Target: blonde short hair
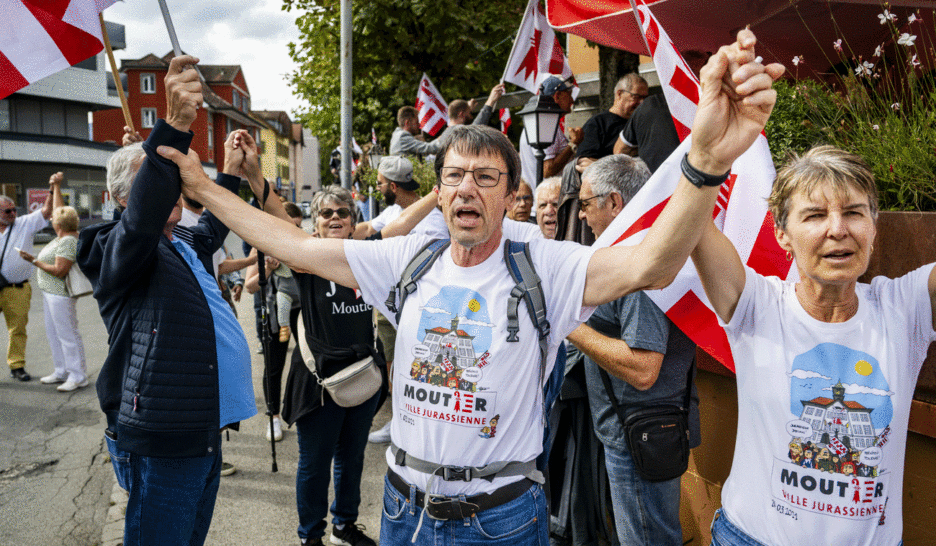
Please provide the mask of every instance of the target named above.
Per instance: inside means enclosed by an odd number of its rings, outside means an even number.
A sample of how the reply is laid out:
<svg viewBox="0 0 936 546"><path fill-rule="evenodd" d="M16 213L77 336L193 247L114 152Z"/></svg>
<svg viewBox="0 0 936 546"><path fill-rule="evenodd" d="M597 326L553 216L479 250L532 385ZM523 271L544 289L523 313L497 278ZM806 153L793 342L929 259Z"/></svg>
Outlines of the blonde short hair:
<svg viewBox="0 0 936 546"><path fill-rule="evenodd" d="M859 156L828 144L812 148L801 156L793 154L778 174L768 200L768 205L776 226L785 229L792 197L797 191L809 196L817 189L824 186L830 186L835 194L845 195L851 187L867 196L872 217L876 220L878 211L878 193L873 174L868 164Z"/></svg>
<svg viewBox="0 0 936 546"><path fill-rule="evenodd" d="M73 207L67 206L62 206L53 210L51 218L51 223L58 226L63 230L69 232L77 231L79 226L79 220L77 212Z"/></svg>

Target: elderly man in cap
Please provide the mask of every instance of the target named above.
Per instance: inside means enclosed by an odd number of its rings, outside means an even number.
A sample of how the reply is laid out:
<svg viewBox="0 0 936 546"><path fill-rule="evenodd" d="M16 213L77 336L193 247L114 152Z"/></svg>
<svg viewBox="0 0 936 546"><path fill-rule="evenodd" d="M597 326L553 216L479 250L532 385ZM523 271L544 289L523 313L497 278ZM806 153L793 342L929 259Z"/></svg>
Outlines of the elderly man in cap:
<svg viewBox="0 0 936 546"><path fill-rule="evenodd" d="M543 179L561 174L564 167L575 155L578 146L582 141L583 137L582 128L567 128L565 135L561 129L563 125L560 121L560 128L553 143L545 151L545 158L543 166ZM549 75L540 86L539 93L545 96L551 96L565 113L571 112L574 101L572 94L573 87L559 75ZM521 136L519 149L522 168L522 177L534 187L540 182L536 179L537 170L536 160L533 149L529 144L525 130Z"/></svg>

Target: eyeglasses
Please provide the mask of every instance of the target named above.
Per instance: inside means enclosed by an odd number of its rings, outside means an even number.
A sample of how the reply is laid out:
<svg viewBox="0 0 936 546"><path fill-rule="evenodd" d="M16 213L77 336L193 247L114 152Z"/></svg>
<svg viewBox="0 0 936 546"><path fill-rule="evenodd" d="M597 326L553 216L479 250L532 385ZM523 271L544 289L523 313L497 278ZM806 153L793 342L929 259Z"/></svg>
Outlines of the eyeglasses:
<svg viewBox="0 0 936 546"><path fill-rule="evenodd" d="M580 200L580 211L585 212L591 204L588 202L594 199L608 195L607 192L603 194L599 194L586 198Z"/></svg>
<svg viewBox="0 0 936 546"><path fill-rule="evenodd" d="M348 218L351 214L350 208L345 207L335 209L327 208L319 210L319 216L322 218L331 218L333 214L337 214L340 219L344 219Z"/></svg>
<svg viewBox="0 0 936 546"><path fill-rule="evenodd" d="M2 212L5 214L15 213L17 209L15 208L7 208L9 209L4 209L0 210L0 212Z"/></svg>
<svg viewBox="0 0 936 546"><path fill-rule="evenodd" d="M643 100L649 97L649 94L639 94L631 92L627 90L624 90L624 92L629 94L641 100Z"/></svg>
<svg viewBox="0 0 936 546"><path fill-rule="evenodd" d="M473 170L467 170L457 167L442 167L441 172L441 184L449 186L458 186L462 181L466 173L472 173L476 184L481 187L493 187L497 185L501 175L507 174L502 172L495 168L480 168Z"/></svg>

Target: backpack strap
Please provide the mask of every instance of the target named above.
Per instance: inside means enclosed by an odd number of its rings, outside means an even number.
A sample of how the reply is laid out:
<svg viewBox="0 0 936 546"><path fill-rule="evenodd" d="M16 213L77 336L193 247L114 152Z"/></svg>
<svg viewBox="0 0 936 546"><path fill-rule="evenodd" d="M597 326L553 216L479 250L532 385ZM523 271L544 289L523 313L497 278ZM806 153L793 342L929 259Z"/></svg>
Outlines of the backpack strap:
<svg viewBox="0 0 936 546"><path fill-rule="evenodd" d="M436 239L431 241L418 252L406 267L398 284L392 287L385 303L388 309L395 314L395 321L398 325L404 302L410 294L416 290L416 283L426 273L441 254L450 244L450 239ZM399 293L399 305L395 302Z"/></svg>
<svg viewBox="0 0 936 546"><path fill-rule="evenodd" d="M518 307L521 298L525 301L528 313L538 334L538 341L540 352L539 385L543 385L545 378L546 361L548 356L548 337L550 333L550 325L546 317L546 304L541 281L533 266L529 251L529 243L506 240L504 248L506 265L515 284L508 299L507 308L508 323L507 328L508 333L507 342L519 342L518 334L519 330ZM546 419L545 395L544 397L543 419Z"/></svg>

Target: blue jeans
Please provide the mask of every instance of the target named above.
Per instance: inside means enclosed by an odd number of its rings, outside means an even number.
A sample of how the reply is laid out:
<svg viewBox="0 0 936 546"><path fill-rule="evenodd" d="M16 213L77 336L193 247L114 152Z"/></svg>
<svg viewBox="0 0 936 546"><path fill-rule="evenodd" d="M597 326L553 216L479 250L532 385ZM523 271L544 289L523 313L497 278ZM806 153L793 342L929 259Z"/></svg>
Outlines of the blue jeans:
<svg viewBox="0 0 936 546"><path fill-rule="evenodd" d="M299 449L299 459L296 482L296 495L299 520L298 535L302 540L324 537L328 510L328 490L333 458L335 497L330 509L333 516L332 524L348 524L356 521L360 502L360 487L364 461L364 451L379 397L379 392L361 405L350 408L340 407L326 396L324 405L296 420Z"/></svg>
<svg viewBox="0 0 936 546"><path fill-rule="evenodd" d="M486 510L464 520L436 520L425 514L415 544L430 546L472 546L477 544L511 546L549 546L547 501L542 487L537 484L514 500ZM384 505L381 525L380 544L393 545L409 545L417 528L423 508L414 505L416 487L411 485L409 498L404 496L385 479Z"/></svg>
<svg viewBox="0 0 936 546"><path fill-rule="evenodd" d="M179 458L144 457L118 449L114 440L106 438L107 443L118 484L130 493L126 512L124 538L124 546L151 545L180 545L199 546L203 545L209 529L219 485L221 458L220 450L205 457Z"/></svg>
<svg viewBox="0 0 936 546"><path fill-rule="evenodd" d="M711 528L712 541L709 546L767 546L764 544L754 539L735 526L727 517L721 508L716 511ZM902 541L898 544L902 545Z"/></svg>
<svg viewBox="0 0 936 546"><path fill-rule="evenodd" d="M605 444L604 448L607 471L610 485L615 524L620 544L631 546L681 546L683 542L679 513L680 503L680 478L659 482L646 481L638 475L628 450L620 450Z"/></svg>

